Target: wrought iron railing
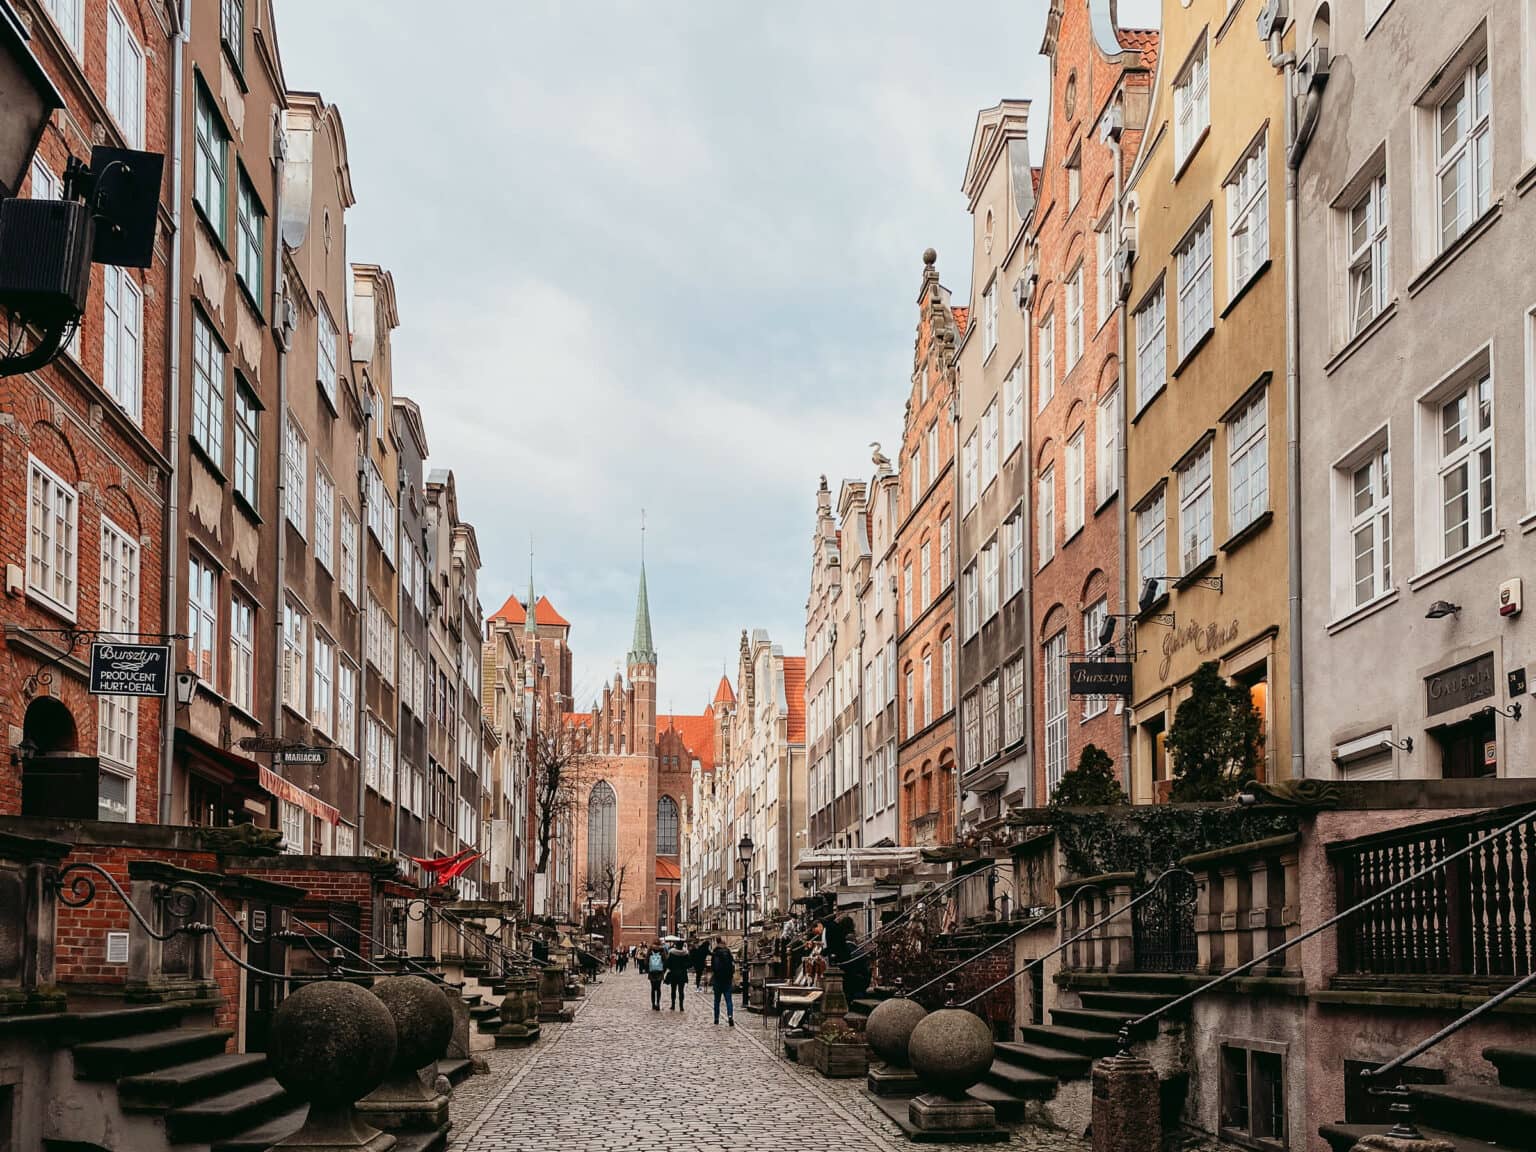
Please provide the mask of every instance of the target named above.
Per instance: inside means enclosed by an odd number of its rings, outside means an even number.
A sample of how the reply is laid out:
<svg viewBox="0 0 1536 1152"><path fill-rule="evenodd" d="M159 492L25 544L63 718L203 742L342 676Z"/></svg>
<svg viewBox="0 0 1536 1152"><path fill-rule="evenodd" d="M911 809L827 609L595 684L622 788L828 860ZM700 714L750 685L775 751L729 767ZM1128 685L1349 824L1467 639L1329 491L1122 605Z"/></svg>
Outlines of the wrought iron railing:
<svg viewBox="0 0 1536 1152"><path fill-rule="evenodd" d="M913 919L936 906L935 902L949 895L962 886L984 876L993 875L1003 866L1003 862L993 862L981 868L956 876L918 897L910 907L882 925L857 945L848 958L848 963L865 957L873 953L880 942Z"/></svg>

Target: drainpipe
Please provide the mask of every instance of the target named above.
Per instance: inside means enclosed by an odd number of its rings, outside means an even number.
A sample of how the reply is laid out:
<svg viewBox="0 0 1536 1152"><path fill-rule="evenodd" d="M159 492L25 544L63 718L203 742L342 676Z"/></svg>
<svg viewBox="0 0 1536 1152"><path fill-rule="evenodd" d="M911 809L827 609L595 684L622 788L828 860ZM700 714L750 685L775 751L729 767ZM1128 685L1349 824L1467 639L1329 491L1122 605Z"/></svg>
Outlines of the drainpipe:
<svg viewBox="0 0 1536 1152"><path fill-rule="evenodd" d="M1129 560L1128 440L1130 408L1126 367L1129 350L1128 327L1128 294L1120 291L1116 284L1117 340L1120 369L1119 392L1119 427L1117 431L1117 456L1119 513L1117 517L1119 542L1118 600L1121 612L1129 612ZM1114 158L1114 210L1111 215L1113 250L1119 254L1123 243L1124 160L1121 133L1112 132L1109 139ZM1132 714L1127 705L1122 711L1122 775L1126 796L1134 800L1130 729Z"/></svg>
<svg viewBox="0 0 1536 1152"><path fill-rule="evenodd" d="M396 603L395 686L396 692L394 714L395 739L393 764L390 768L394 776L392 815L392 850L398 855L400 848L400 820L402 776L400 770L405 732L401 721L400 698L402 687L401 682L400 646L404 638L405 612L404 581L398 578L401 570L400 557L401 551L408 546L404 522L406 490L403 462L397 454L397 497L395 517L396 564L395 568L397 590Z"/></svg>
<svg viewBox="0 0 1536 1152"><path fill-rule="evenodd" d="M359 753L357 789L357 829L355 849L360 854L366 854L366 774L365 770L368 660L366 651L367 569L366 565L368 512L367 457L373 417L371 402L365 390L362 401L363 416L361 441L358 448L357 469L359 488L358 565L358 597L360 601L357 623L359 662L358 666L357 697L355 706L356 744Z"/></svg>
<svg viewBox="0 0 1536 1152"><path fill-rule="evenodd" d="M165 559L165 589L161 629L168 632L179 617L180 606L176 597L180 506L180 385L182 221L183 164L172 163L172 209L173 229L171 262L167 453L170 466L169 493L163 523L162 547ZM173 823L173 771L176 722L175 707L170 696L161 705L158 820L162 825ZM172 93L173 109L172 138L173 157L181 157L184 124L183 97L185 56L190 33L190 11L185 0L178 7L179 30L175 38Z"/></svg>
<svg viewBox="0 0 1536 1152"><path fill-rule="evenodd" d="M952 428L951 484L953 495L951 502L950 574L951 618L959 624L959 563L962 519L961 508L963 496L953 476L960 466L961 397L957 372L951 365L951 397L949 412ZM955 779L954 842L958 842L964 795L963 779L968 766L964 758L964 733L960 722L960 666L963 647L962 629L955 628L951 674L951 727L955 734L954 745ZM942 681L942 652L941 648L941 677Z"/></svg>

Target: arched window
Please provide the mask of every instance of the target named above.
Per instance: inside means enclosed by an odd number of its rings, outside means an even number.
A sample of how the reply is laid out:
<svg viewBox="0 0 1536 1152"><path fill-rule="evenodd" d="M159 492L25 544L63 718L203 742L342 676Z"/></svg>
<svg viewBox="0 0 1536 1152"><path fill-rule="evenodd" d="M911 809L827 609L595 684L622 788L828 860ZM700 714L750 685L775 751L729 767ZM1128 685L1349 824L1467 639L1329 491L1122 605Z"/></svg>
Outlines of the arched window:
<svg viewBox="0 0 1536 1152"><path fill-rule="evenodd" d="M663 795L658 801L656 823L657 856L675 856L679 854L679 808L671 797Z"/></svg>
<svg viewBox="0 0 1536 1152"><path fill-rule="evenodd" d="M611 786L605 781L599 781L591 790L588 805L588 849L587 874L594 884L599 884L607 868L616 865L616 796Z"/></svg>

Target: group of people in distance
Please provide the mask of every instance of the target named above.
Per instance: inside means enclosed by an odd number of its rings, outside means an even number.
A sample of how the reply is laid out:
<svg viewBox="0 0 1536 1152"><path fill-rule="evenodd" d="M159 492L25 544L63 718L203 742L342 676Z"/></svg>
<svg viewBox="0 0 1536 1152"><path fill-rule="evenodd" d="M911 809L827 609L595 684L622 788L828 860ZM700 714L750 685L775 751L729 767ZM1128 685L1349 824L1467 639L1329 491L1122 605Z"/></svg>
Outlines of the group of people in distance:
<svg viewBox="0 0 1536 1152"><path fill-rule="evenodd" d="M674 938L669 942L657 940L648 945L632 945L617 952L614 958L614 968L622 973L631 963L649 981L652 1011L661 1011L661 990L664 983L670 990L670 1011L683 1011L685 990L691 975L696 988L702 988L707 970L713 995L714 1023L719 1024L723 1001L728 1025L734 1027L733 985L736 969L736 959L721 937L716 937L712 945L701 938L685 947L682 940Z"/></svg>

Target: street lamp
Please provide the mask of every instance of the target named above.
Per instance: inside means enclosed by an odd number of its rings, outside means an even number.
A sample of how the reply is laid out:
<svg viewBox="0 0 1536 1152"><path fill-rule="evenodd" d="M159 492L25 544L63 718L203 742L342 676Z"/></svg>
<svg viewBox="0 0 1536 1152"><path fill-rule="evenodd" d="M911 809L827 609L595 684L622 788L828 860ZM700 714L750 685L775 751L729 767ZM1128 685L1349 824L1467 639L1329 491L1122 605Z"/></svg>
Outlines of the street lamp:
<svg viewBox="0 0 1536 1152"><path fill-rule="evenodd" d="M738 857L741 869L742 957L742 969L743 1009L746 1005L747 991L749 987L747 971L748 885L748 876L754 848L754 844L749 833L744 833L738 844Z"/></svg>

